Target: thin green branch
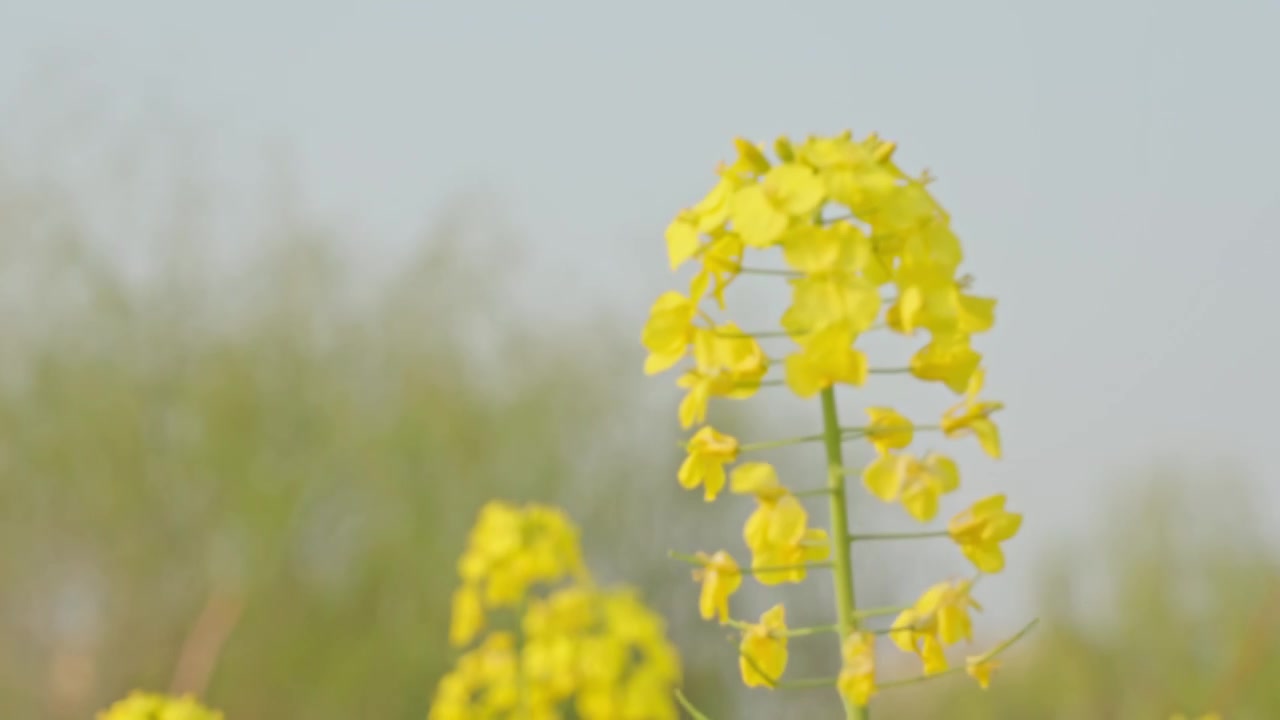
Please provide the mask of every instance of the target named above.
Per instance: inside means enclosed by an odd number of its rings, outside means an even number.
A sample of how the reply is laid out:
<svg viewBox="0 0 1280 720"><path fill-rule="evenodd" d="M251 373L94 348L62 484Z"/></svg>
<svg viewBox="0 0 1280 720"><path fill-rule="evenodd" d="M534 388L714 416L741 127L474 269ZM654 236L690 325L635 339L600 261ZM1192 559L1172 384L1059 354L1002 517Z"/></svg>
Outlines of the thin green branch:
<svg viewBox="0 0 1280 720"><path fill-rule="evenodd" d="M826 435L820 434L815 435L801 436L777 440L743 444L739 445L738 452L748 452L772 449L790 446L799 444L824 441Z"/></svg>
<svg viewBox="0 0 1280 720"><path fill-rule="evenodd" d="M890 533L878 533L852 534L848 537L851 542L880 541L901 540L926 539L949 537L949 532L945 530L939 530L937 531L902 532Z"/></svg>
<svg viewBox="0 0 1280 720"><path fill-rule="evenodd" d="M686 712L695 720L709 720L711 719L695 707L678 687L674 692L677 701Z"/></svg>
<svg viewBox="0 0 1280 720"><path fill-rule="evenodd" d="M803 637L821 634L837 633L840 629L835 625L823 625L806 627L788 628L782 631L770 631L770 637L784 638ZM740 630L745 631L755 628L756 624L745 621L733 619L728 619L721 624Z"/></svg>
<svg viewBox="0 0 1280 720"><path fill-rule="evenodd" d="M804 277L802 273L790 270L759 268L739 266L735 269L738 274L749 275L774 276L792 278Z"/></svg>
<svg viewBox="0 0 1280 720"><path fill-rule="evenodd" d="M865 619L889 615L896 615L910 608L910 605L895 605L891 606L882 606L856 610L855 615L860 619Z"/></svg>
<svg viewBox="0 0 1280 720"><path fill-rule="evenodd" d="M820 488L813 488L796 491L792 491L792 495L798 498L820 496L827 496L831 494L831 487L822 487Z"/></svg>
<svg viewBox="0 0 1280 720"><path fill-rule="evenodd" d="M742 452L762 451L806 443L825 442L828 434L824 433L751 443L740 444L738 450ZM840 429L841 437L845 440L858 439L866 435L867 429L862 427ZM677 447L688 452L688 441L677 441Z"/></svg>
<svg viewBox="0 0 1280 720"><path fill-rule="evenodd" d="M747 331L735 332L724 331L717 328L714 332L721 337L736 338L751 338L755 339L778 338L784 338L791 337L791 333L784 330L772 330L752 332Z"/></svg>
<svg viewBox="0 0 1280 720"><path fill-rule="evenodd" d="M739 574L746 575L765 573L790 571L802 569L828 569L833 565L827 561L821 561L789 565L752 567L739 568ZM692 555L669 550L668 557L675 560L702 567L707 566L707 561Z"/></svg>

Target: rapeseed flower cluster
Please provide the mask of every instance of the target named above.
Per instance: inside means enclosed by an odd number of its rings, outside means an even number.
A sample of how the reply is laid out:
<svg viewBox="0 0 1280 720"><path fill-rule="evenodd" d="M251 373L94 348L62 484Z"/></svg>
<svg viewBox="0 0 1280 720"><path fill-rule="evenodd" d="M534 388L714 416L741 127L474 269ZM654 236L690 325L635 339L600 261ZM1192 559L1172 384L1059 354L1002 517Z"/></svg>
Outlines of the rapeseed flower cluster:
<svg viewBox="0 0 1280 720"><path fill-rule="evenodd" d="M518 507L495 501L482 509L457 568L462 584L454 594L450 638L455 647L466 648L454 668L439 682L429 716L430 720L514 719L547 720L572 716L592 720L675 720L674 690L680 678L679 656L666 638L664 622L628 589L596 588L582 560L577 527L558 509L537 505ZM494 631L474 642L490 624ZM490 614L506 611L491 623Z"/></svg>
<svg viewBox="0 0 1280 720"><path fill-rule="evenodd" d="M878 690L910 680L881 681L877 673L878 637L919 659L924 677L951 670L945 648L972 638L971 612L981 609L970 595L976 577L937 583L908 606L864 611L856 606L850 545L858 541L949 537L980 576L1003 570L1003 544L1017 534L1022 516L1007 509L1004 494L991 495L952 515L945 529L872 535L852 532L848 525L849 478L859 479L871 498L900 507L914 522L931 523L961 484L959 464L938 449L914 450L925 434L939 440L971 438L993 460L1001 456L1000 434L993 417L1004 406L983 396L985 372L973 339L994 327L996 300L972 293L972 279L959 272L964 255L947 213L928 190L933 178L906 174L893 160L895 144L873 135L857 141L849 132L834 136L776 140L771 159L761 145L738 138L735 159L718 167L714 185L700 201L678 213L665 232L670 269L695 266L687 291L664 291L653 305L642 332L646 375L679 368L676 383L684 392L676 414L681 427L692 432L676 479L684 489L700 489L706 502L716 501L725 490L754 499L742 533L751 560L740 564L728 550L675 556L693 564L701 590L699 613L740 630L739 660L744 684L754 687L784 687L789 638L835 633L844 661L829 685L843 698L847 718L866 718L866 706ZM713 401L754 398L773 385L802 398L820 397L822 432L783 440L743 442L707 423ZM733 618L730 599L748 575L764 585L800 583L814 570L834 572L836 623L828 628L787 628L784 605L776 604L753 623ZM860 388L877 376L892 374L911 377L959 396L934 419L911 419L891 407L865 407L865 425L841 425L835 388ZM727 290L745 276L784 279L791 299L773 328L749 331L722 316L729 307ZM822 442L827 466L826 483L805 487L783 482L786 475L754 454L785 445ZM878 331L920 339L915 351L892 365L878 366L868 358L861 339ZM1005 645L967 658L962 667L985 689ZM868 442L875 459L858 469L844 466L844 445L851 441ZM805 502L825 498L828 505L825 527ZM880 616L897 618L887 628L870 628ZM821 679L794 683L808 687L828 685Z"/></svg>
<svg viewBox="0 0 1280 720"><path fill-rule="evenodd" d="M96 715L96 720L223 720L223 714L205 707L190 696L178 697L136 691Z"/></svg>

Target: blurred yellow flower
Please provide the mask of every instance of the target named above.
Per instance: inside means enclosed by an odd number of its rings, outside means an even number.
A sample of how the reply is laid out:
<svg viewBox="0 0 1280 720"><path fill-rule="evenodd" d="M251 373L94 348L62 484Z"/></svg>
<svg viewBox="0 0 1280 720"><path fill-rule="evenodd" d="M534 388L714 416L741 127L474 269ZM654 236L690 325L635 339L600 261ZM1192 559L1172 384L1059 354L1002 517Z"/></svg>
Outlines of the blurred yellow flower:
<svg viewBox="0 0 1280 720"><path fill-rule="evenodd" d="M206 708L191 696L175 697L136 691L94 716L99 720L223 720L223 713Z"/></svg>
<svg viewBox="0 0 1280 720"><path fill-rule="evenodd" d="M755 553L764 553L772 549L790 546L798 542L804 536L807 522L807 512L797 498L779 482L775 469L770 464L762 462L748 462L736 467L731 476L731 491L736 494L753 494L757 501L757 508L749 518L744 529L744 538L748 547Z"/></svg>
<svg viewBox="0 0 1280 720"><path fill-rule="evenodd" d="M484 626L484 608L480 593L476 586L472 584L464 584L457 589L453 595L449 638L451 646L460 647L469 644Z"/></svg>
<svg viewBox="0 0 1280 720"><path fill-rule="evenodd" d="M965 391L971 377L979 366L982 356L970 347L968 336L958 333L935 334L929 343L920 349L911 359L910 368L913 375L921 380L942 382L954 392L961 393Z"/></svg>
<svg viewBox="0 0 1280 720"><path fill-rule="evenodd" d="M656 374L672 367L684 357L693 338L696 309L694 302L677 291L669 291L662 294L653 305L642 333L642 343L649 352L644 369L646 374Z"/></svg>
<svg viewBox="0 0 1280 720"><path fill-rule="evenodd" d="M1001 452L998 428L988 416L1004 407L1002 403L978 401L978 397L984 384L985 372L979 368L973 372L969 380L965 396L962 402L948 409L944 414L941 424L944 433L949 437L960 437L971 433L976 436L982 448L990 457L999 459Z"/></svg>
<svg viewBox="0 0 1280 720"><path fill-rule="evenodd" d="M875 677L875 635L865 632L853 632L842 643L842 667L837 680L837 688L840 694L856 706L866 706L876 690Z"/></svg>
<svg viewBox="0 0 1280 720"><path fill-rule="evenodd" d="M734 462L737 458L739 444L735 437L720 433L709 426L704 426L692 437L687 446L688 454L678 472L678 480L681 486L687 489L693 489L700 485L704 486L704 496L706 501L712 501L723 488L726 482L725 464Z"/></svg>
<svg viewBox="0 0 1280 720"><path fill-rule="evenodd" d="M984 659L984 656L970 656L966 658L966 670L967 674L974 678L981 688L985 690L989 688L992 674L999 666L999 662L992 659ZM1209 720L1207 716L1201 720Z"/></svg>
<svg viewBox="0 0 1280 720"><path fill-rule="evenodd" d="M886 502L893 502L900 498L904 507L912 517L921 522L927 522L937 515L939 496L955 491L959 486L959 470L954 461L940 453L927 453L922 460L908 454L882 454L865 467L862 476L864 484L873 495Z"/></svg>
<svg viewBox="0 0 1280 720"><path fill-rule="evenodd" d="M704 246L700 257L701 267L692 279L690 295L695 302L701 299L713 283L712 293L721 309L725 307L724 292L741 269L744 245L739 235L727 232L713 234L711 242Z"/></svg>
<svg viewBox="0 0 1280 720"><path fill-rule="evenodd" d="M729 618L728 603L729 597L741 586L742 578L739 566L727 551L719 551L710 556L699 552L696 557L702 562L702 566L693 571L694 580L702 583L699 604L700 613L703 619L717 617L722 624Z"/></svg>
<svg viewBox="0 0 1280 720"><path fill-rule="evenodd" d="M980 571L987 573L998 573L1004 568L1004 555L999 543L1012 538L1018 531L1023 516L1008 512L1004 509L1006 498L1002 493L976 502L973 506L955 516L948 525L948 531L961 550Z"/></svg>
<svg viewBox="0 0 1280 720"><path fill-rule="evenodd" d="M688 391L678 410L681 426L686 428L705 421L709 400L713 395L737 399L750 397L758 390L760 381L768 370L768 360L758 342L732 323L727 323L715 329L697 328L693 335L695 367L680 377L677 384Z"/></svg>
<svg viewBox="0 0 1280 720"><path fill-rule="evenodd" d="M879 407L869 407L866 411L870 420L866 433L866 437L872 444L880 455L887 454L889 450L901 450L912 443L914 427L910 420L891 408Z"/></svg>
<svg viewBox="0 0 1280 720"><path fill-rule="evenodd" d="M867 367L865 355L853 347L853 333L845 326L834 324L807 336L799 351L787 357L785 361L786 381L789 388L799 397L811 397L836 383L861 385L866 381Z"/></svg>
<svg viewBox="0 0 1280 720"><path fill-rule="evenodd" d="M765 248L778 243L792 219L811 215L825 199L825 186L810 167L798 163L785 163L770 168L759 183L746 185L738 189L733 197L730 217L735 231L740 234L747 245L756 248Z"/></svg>
<svg viewBox="0 0 1280 720"><path fill-rule="evenodd" d="M759 623L751 625L744 631L740 647L740 670L744 684L750 687L773 687L776 682L781 679L787 664L788 656L784 605L778 604L762 614Z"/></svg>

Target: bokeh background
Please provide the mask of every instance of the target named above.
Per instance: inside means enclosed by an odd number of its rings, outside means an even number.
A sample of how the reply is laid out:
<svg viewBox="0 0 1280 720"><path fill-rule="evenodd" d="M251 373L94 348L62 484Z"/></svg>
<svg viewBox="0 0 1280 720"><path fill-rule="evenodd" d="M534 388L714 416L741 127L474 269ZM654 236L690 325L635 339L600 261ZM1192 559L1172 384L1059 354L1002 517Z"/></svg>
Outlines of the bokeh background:
<svg viewBox="0 0 1280 720"><path fill-rule="evenodd" d="M639 586L685 653L687 692L715 718L827 716L832 704L820 692L781 698L741 689L724 631L695 619L696 588L666 551L738 547L745 501L706 504L676 486L676 389L640 374L639 328L654 296L672 286L661 236L669 217L704 193L733 138L874 130L898 142L905 167L931 169L962 238L979 292L1000 297L997 329L983 340L990 396L1004 400L1005 460L960 452L968 489L950 505L1001 490L1026 517L1005 573L982 582L979 643L992 643L1039 615L1040 629L1010 653L993 691L982 693L962 677L882 697L876 717L1149 718L1220 708L1231 718L1280 718L1280 490L1275 467L1280 199L1280 97L1273 88L1280 6L1273 2L672 3L113 3L7 0L0 8L0 716L81 719L134 687L196 689L233 718L421 718L452 653L444 643L455 559L478 505L492 497L560 503L581 523L595 574ZM898 547L858 556L860 600L893 603L966 566L952 548ZM765 392L749 405L717 408L726 425L756 438L811 429L818 409ZM846 416L873 400L934 413L949 402L945 391L891 378L842 399ZM798 617L820 618L831 592L820 580L793 589L743 594L744 616L784 596ZM745 317L775 318L781 291L743 280L736 296ZM795 641L793 672L822 672L832 648ZM854 515L860 527L890 529L902 519L864 498ZM776 456L795 477L819 476L818 459L799 452Z"/></svg>

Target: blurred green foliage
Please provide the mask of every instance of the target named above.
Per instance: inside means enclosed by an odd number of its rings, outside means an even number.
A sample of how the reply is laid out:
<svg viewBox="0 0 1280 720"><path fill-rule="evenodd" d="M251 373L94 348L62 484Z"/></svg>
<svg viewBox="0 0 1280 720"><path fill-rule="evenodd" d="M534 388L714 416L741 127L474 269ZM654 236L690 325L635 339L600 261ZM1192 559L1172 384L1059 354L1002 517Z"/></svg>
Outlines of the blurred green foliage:
<svg viewBox="0 0 1280 720"><path fill-rule="evenodd" d="M734 525L700 536L701 506L674 485L675 432L669 403L649 413L634 337L602 319L532 322L499 291L518 268L500 261L511 249L477 236L466 223L444 222L424 243L424 253L389 276L361 285L329 238L300 221L275 228L231 271L213 272L193 242L175 242L146 273L134 272L68 198L7 184L0 191L0 544L0 704L7 718L81 719L132 689L194 684L231 718L423 718L436 679L453 659L445 641L455 559L479 504L492 497L563 504L583 527L591 567L603 580L636 583L670 623L686 657L689 695L713 717L776 717L781 705L821 718L832 698L814 694L766 700L740 688L724 631L696 621L688 570L664 560L668 548L696 549L699 538L736 532ZM1156 718L1217 704L1233 718L1280 718L1280 578L1239 493L1185 492L1162 476L1145 485L1153 489L1097 521L1115 530L1041 561L1043 622L1036 636L1010 654L991 692L981 693L963 676L877 700L879 718ZM799 671L821 666L798 647L792 665Z"/></svg>

